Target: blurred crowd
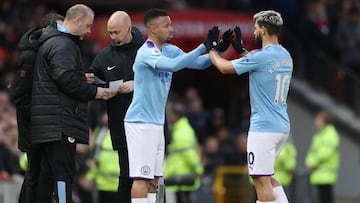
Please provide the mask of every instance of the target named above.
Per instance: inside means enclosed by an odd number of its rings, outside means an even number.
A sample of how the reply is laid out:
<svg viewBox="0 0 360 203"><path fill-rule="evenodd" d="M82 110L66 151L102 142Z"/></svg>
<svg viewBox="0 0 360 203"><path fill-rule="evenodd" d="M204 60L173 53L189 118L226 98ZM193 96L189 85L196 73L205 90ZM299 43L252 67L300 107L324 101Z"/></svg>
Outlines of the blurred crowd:
<svg viewBox="0 0 360 203"><path fill-rule="evenodd" d="M360 63L360 0L310 0L306 1L294 0L244 0L210 1L162 0L165 8L178 9L201 8L232 10L247 12L257 10L261 8L272 8L281 12L285 19L285 28L283 38L283 43L293 55L295 64L294 76L307 81L316 88L326 91L340 101L345 103L360 116L360 97L359 93ZM19 164L20 152L17 148L17 135L16 110L12 103L8 87L12 79L18 56L16 45L22 34L29 29L35 27L45 14L53 11L58 12L34 0L1 0L0 5L0 180L9 180L13 175L22 174ZM244 116L244 120L238 121L238 125L229 125L226 111L221 107L210 109L206 108L206 103L197 89L189 86L183 94L174 93L177 98L181 98L186 107L186 116L195 130L204 167L204 174L214 175L216 168L222 165L235 165L242 166L246 164L246 142L248 117ZM80 145L78 149L78 177L75 188L75 194L82 198L91 197L88 184L84 179L90 158L90 146ZM89 127L93 130L101 124L101 113L106 109L104 102L96 101L90 103L91 114ZM85 65L89 65L95 55L100 48L94 41L84 40L82 46Z"/></svg>

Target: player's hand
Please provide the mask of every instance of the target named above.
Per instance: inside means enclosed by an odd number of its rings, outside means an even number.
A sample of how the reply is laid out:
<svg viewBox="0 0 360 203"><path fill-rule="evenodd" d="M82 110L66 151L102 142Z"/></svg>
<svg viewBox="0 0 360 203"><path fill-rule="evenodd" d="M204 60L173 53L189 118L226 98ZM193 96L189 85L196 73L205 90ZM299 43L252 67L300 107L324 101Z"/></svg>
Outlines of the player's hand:
<svg viewBox="0 0 360 203"><path fill-rule="evenodd" d="M243 44L241 30L239 26L237 26L234 28L235 36L235 40L231 40L232 45L235 50L240 54L241 54L245 51L247 50L245 48L244 50Z"/></svg>
<svg viewBox="0 0 360 203"><path fill-rule="evenodd" d="M219 34L220 30L219 30L218 26L212 26L214 27L208 30L208 34L203 43L206 47L206 50L209 51L217 46L218 42Z"/></svg>
<svg viewBox="0 0 360 203"><path fill-rule="evenodd" d="M223 52L228 48L233 37L233 30L229 29L227 30L223 33L222 39L219 42L217 47L216 48L218 51Z"/></svg>

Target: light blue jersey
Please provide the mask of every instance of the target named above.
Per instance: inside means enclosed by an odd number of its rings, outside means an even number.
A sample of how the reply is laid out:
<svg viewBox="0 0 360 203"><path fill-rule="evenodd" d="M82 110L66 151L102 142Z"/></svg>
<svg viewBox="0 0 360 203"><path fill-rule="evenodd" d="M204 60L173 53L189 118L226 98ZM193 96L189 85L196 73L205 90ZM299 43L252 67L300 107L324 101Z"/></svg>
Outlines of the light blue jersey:
<svg viewBox="0 0 360 203"><path fill-rule="evenodd" d="M290 123L287 112L287 104L286 104L291 77L292 77L293 65L292 59L287 50L280 45L269 45L260 50L252 51L242 58L231 61L238 75L249 71L249 89L251 110L250 127L249 132L289 133L290 129Z"/></svg>
<svg viewBox="0 0 360 203"><path fill-rule="evenodd" d="M172 80L172 73L182 69L186 67L194 69L204 69L210 66L211 62L208 54L199 56L206 51L206 47L202 44L195 49L188 53L184 53L181 49L174 45L168 44L164 44L161 51L156 47L155 43L148 39L139 49L136 56L133 68L134 70L134 91L132 103L130 105L126 114L124 121L129 122L136 122L163 125L165 116L165 107Z"/></svg>

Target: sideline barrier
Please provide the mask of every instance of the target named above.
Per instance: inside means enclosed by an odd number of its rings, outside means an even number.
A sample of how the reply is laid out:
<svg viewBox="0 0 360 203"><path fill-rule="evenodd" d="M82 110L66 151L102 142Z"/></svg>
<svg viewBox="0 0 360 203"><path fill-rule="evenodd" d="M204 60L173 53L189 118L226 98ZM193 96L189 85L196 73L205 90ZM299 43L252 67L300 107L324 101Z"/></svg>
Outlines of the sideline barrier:
<svg viewBox="0 0 360 203"><path fill-rule="evenodd" d="M255 191L253 185L250 184L250 180L248 174L248 170L246 166L221 166L217 168L214 184L215 203L250 203L255 202L255 195L256 197Z"/></svg>
<svg viewBox="0 0 360 203"><path fill-rule="evenodd" d="M20 191L22 184L22 182L10 181L0 181L0 203L17 203L18 201Z"/></svg>

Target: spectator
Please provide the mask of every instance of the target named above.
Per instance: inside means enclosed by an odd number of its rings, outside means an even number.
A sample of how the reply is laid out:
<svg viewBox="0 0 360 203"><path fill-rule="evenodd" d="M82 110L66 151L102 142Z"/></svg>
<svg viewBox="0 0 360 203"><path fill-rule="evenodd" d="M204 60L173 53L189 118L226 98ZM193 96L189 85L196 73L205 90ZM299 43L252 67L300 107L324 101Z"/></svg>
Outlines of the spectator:
<svg viewBox="0 0 360 203"><path fill-rule="evenodd" d="M98 202L111 203L117 203L121 202L120 197L118 190L118 185L119 183L118 178L120 174L119 159L118 152L113 149L111 137L110 132L108 128L108 116L105 111L101 116L102 120L100 124L95 128L94 133L94 143L92 149L93 158L91 166L86 175L86 179L95 181L97 192Z"/></svg>
<svg viewBox="0 0 360 203"><path fill-rule="evenodd" d="M167 106L167 117L171 127L171 138L172 142L168 145L168 153L164 162L164 178L168 189L176 192L177 203L191 203L190 193L200 187L200 178L204 170L201 161L201 157L198 148L197 140L194 131L185 115L185 106L179 102L169 102Z"/></svg>
<svg viewBox="0 0 360 203"><path fill-rule="evenodd" d="M318 192L318 198L317 202L322 203L334 203L333 187L337 180L338 176L338 171L340 163L340 153L339 149L340 139L339 135L333 123L333 118L327 111L321 111L316 114L314 121L314 125L317 130L314 135L312 139L311 144L305 159L305 164L308 169L310 173L310 181L311 185L315 186Z"/></svg>
<svg viewBox="0 0 360 203"><path fill-rule="evenodd" d="M343 64L348 71L347 71L343 80L343 85L340 91L343 95L345 101L347 105L359 112L360 108L360 98L359 91L358 82L354 82L354 77L356 78L360 76L360 60L359 56L360 52L360 1L354 0L345 0L341 2L340 19L335 34L335 42L340 51L340 59Z"/></svg>
<svg viewBox="0 0 360 203"><path fill-rule="evenodd" d="M338 60L338 51L333 39L334 28L336 24L336 19L333 15L327 8L327 0L307 0L305 6L305 13L299 27L299 32L305 55L305 62L304 67L306 68L304 72L306 78L319 89L327 90L330 93L332 93L332 79L334 71L329 60ZM319 78L323 78L320 81Z"/></svg>
<svg viewBox="0 0 360 203"><path fill-rule="evenodd" d="M289 202L292 202L293 192L292 182L297 162L296 163L297 155L297 151L296 147L292 141L291 137L289 137L287 141L284 145L276 161L274 166L275 172L274 177L283 185L284 189L287 194L289 198Z"/></svg>
<svg viewBox="0 0 360 203"><path fill-rule="evenodd" d="M207 123L208 125L210 115L208 111L204 108L202 99L198 93L198 90L195 88L188 88L185 93L185 100L187 109L186 116L189 120L190 123L194 129L199 143L203 144L208 135L207 129Z"/></svg>
<svg viewBox="0 0 360 203"><path fill-rule="evenodd" d="M233 165L246 166L247 164L247 133L243 132L240 132L235 138L235 151L230 158L229 163L229 165Z"/></svg>
<svg viewBox="0 0 360 203"><path fill-rule="evenodd" d="M224 161L224 165L231 165L231 160L234 155L235 151L235 147L234 143L233 136L230 131L226 126L224 126L217 129L213 136L214 136L218 139L219 145L219 152L222 157L223 157Z"/></svg>

